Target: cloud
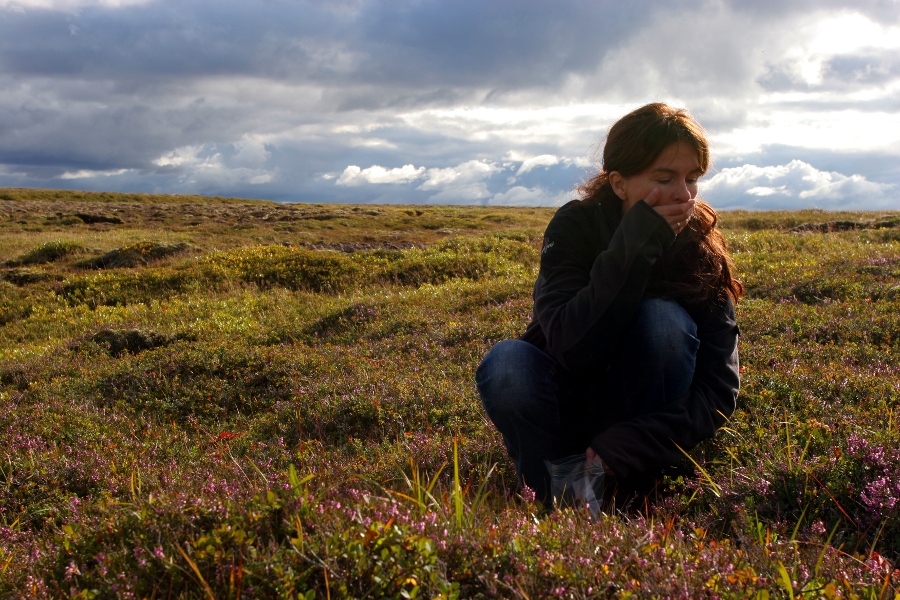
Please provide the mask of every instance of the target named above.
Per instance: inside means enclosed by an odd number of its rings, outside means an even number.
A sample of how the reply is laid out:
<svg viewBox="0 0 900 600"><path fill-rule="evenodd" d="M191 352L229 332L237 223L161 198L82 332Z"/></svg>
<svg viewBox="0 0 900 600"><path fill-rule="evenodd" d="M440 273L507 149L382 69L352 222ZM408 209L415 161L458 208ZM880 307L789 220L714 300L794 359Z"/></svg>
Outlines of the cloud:
<svg viewBox="0 0 900 600"><path fill-rule="evenodd" d="M425 171L424 167L415 168L411 163L399 168L388 169L375 165L365 169L353 165L347 166L335 185L352 186L358 186L368 184L393 184L408 183L419 179Z"/></svg>
<svg viewBox="0 0 900 600"><path fill-rule="evenodd" d="M154 0L0 0L0 9L6 9L21 12L27 10L45 10L71 12L88 7L119 8L151 3Z"/></svg>
<svg viewBox="0 0 900 600"><path fill-rule="evenodd" d="M485 180L493 175L502 171L502 167L495 164L476 160L472 160L449 168L436 168L428 169L426 173L427 179L417 189L425 191L437 191L439 192L429 197L429 201L442 202L476 201L487 197L491 195Z"/></svg>
<svg viewBox="0 0 900 600"><path fill-rule="evenodd" d="M485 203L489 205L506 206L540 206L552 205L558 203L558 199L552 193L540 188L528 188L521 186L515 186L502 193L496 193Z"/></svg>
<svg viewBox="0 0 900 600"><path fill-rule="evenodd" d="M830 95L851 93L864 93L869 97L860 99L891 98L893 93L891 84L900 81L900 47L874 47L870 46L840 53L823 51L813 54L806 48L792 48L780 59L766 64L763 72L756 81L767 91L785 93L793 92L827 94L825 99L834 100ZM900 28L896 33L900 37Z"/></svg>
<svg viewBox="0 0 900 600"><path fill-rule="evenodd" d="M176 148L153 161L157 167L154 172L158 175L175 177L181 187L193 193L209 193L210 189L216 186L238 187L263 185L277 180L279 173L278 168L267 164L268 154L257 141L246 141L238 144L209 144Z"/></svg>
<svg viewBox="0 0 900 600"><path fill-rule="evenodd" d="M105 171L81 170L73 172L68 171L59 176L59 179L67 180L68 179L85 179L99 177L111 177L121 175L129 171L129 169L117 169L119 170Z"/></svg>
<svg viewBox="0 0 900 600"><path fill-rule="evenodd" d="M65 186L76 176L79 186L128 191L186 192L316 202L528 202L569 193L590 153L613 121L646 101L661 100L690 108L710 132L718 164L734 169L750 163L767 168L800 160L833 177L808 188L788 181L717 184L724 198L752 206L824 201L838 193L855 194L867 184L900 185L900 16L894 2L830 0L686 1L677 3L558 0L423 2L419 0L299 0L258 4L235 0L0 0L0 186Z"/></svg>
<svg viewBox="0 0 900 600"><path fill-rule="evenodd" d="M892 208L898 206L898 185L870 181L858 174L846 175L833 171L822 171L801 160L794 160L787 164L763 167L748 164L738 167L723 169L702 186L702 195L718 209L739 208L772 209L777 208L815 208L850 210L870 210Z"/></svg>
<svg viewBox="0 0 900 600"><path fill-rule="evenodd" d="M524 160L516 173L517 176L524 174L539 166L552 166L560 163L560 158L553 155L545 154Z"/></svg>

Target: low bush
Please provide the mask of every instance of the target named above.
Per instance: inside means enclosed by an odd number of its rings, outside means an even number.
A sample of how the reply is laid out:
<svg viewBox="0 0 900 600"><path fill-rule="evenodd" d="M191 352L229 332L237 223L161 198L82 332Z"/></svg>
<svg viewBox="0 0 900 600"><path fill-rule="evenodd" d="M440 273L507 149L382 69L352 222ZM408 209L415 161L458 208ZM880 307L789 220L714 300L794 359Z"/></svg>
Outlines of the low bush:
<svg viewBox="0 0 900 600"><path fill-rule="evenodd" d="M8 261L8 265L12 266L23 265L37 265L56 261L72 254L81 252L83 249L80 245L73 242L61 240L53 240L39 245L28 252L18 259L12 261Z"/></svg>

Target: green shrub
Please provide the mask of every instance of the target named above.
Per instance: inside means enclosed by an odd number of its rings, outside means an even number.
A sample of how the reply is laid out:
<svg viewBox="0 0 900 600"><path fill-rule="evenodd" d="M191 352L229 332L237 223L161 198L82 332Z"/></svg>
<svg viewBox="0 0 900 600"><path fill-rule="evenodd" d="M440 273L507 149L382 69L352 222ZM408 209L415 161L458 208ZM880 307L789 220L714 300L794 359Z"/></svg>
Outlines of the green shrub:
<svg viewBox="0 0 900 600"><path fill-rule="evenodd" d="M350 256L331 251L317 251L297 247L271 246L256 246L217 253L201 259L197 269L210 278L232 279L261 286L280 286L295 290L329 293L335 293L357 284L361 272Z"/></svg>
<svg viewBox="0 0 900 600"><path fill-rule="evenodd" d="M11 261L20 264L27 265L42 264L56 261L75 253L81 252L84 249L77 243L61 240L53 240L39 245L28 252L16 261Z"/></svg>
<svg viewBox="0 0 900 600"><path fill-rule="evenodd" d="M185 269L162 268L136 272L106 272L90 275L73 277L62 283L58 293L72 305L83 304L90 307L126 305L137 303L146 303L184 293L190 290L195 290L205 282L197 278L195 274Z"/></svg>
<svg viewBox="0 0 900 600"><path fill-rule="evenodd" d="M28 295L23 293L14 285L6 281L0 280L0 325L5 325L12 322L26 317L31 314L33 304Z"/></svg>

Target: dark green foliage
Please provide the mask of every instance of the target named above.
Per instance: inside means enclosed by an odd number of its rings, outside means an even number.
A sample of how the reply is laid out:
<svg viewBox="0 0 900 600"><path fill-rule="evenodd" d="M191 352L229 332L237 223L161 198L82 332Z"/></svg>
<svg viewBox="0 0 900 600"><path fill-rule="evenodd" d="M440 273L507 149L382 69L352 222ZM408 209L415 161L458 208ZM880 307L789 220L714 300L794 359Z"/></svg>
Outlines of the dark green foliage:
<svg viewBox="0 0 900 600"><path fill-rule="evenodd" d="M0 325L4 325L10 322L29 316L32 310L32 304L31 299L28 294L23 293L17 289L13 282L5 281L0 281Z"/></svg>
<svg viewBox="0 0 900 600"><path fill-rule="evenodd" d="M91 336L90 340L104 348L111 356L118 357L124 352L135 354L148 350L172 344L173 339L155 332L136 329L117 330L111 329L104 329Z"/></svg>
<svg viewBox="0 0 900 600"><path fill-rule="evenodd" d="M24 268L12 268L3 273L3 279L17 286L23 286L39 282L54 280L59 276L40 270Z"/></svg>

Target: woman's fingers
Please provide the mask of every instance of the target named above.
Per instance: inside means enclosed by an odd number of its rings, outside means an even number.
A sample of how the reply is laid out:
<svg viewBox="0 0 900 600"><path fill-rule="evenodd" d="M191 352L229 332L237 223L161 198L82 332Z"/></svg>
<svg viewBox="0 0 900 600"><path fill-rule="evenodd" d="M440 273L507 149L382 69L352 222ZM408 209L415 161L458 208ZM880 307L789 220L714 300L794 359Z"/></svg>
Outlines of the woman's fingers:
<svg viewBox="0 0 900 600"><path fill-rule="evenodd" d="M669 224L675 232L677 234L685 227L693 212L695 203L693 199L685 201L678 201L662 203L662 193L658 187L652 190L646 197L644 201L661 215Z"/></svg>
<svg viewBox="0 0 900 600"><path fill-rule="evenodd" d="M656 206L661 198L661 193L659 188L654 188L647 196L644 200L646 203L652 207Z"/></svg>
<svg viewBox="0 0 900 600"><path fill-rule="evenodd" d="M685 227L693 212L695 201L690 199L690 201L671 204L660 205L654 206L654 210L663 217L677 234Z"/></svg>

